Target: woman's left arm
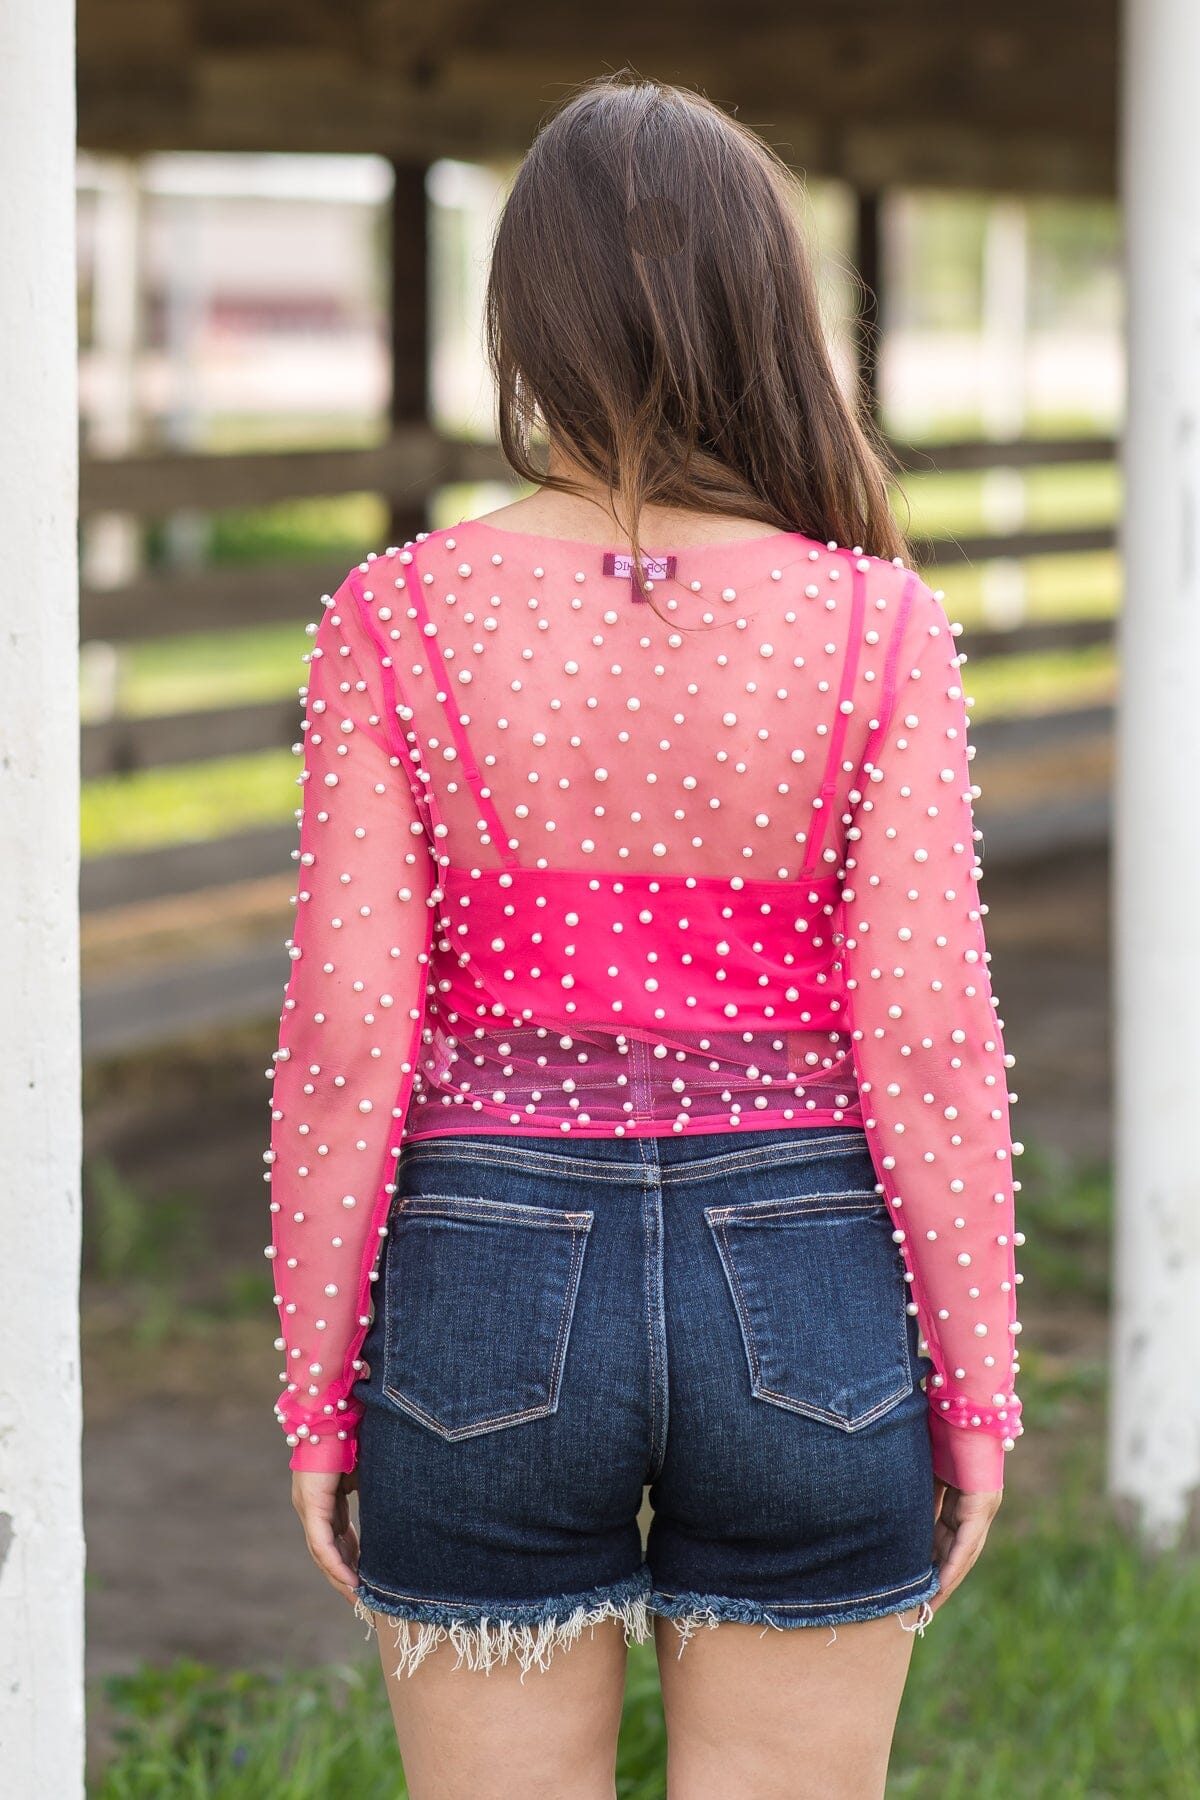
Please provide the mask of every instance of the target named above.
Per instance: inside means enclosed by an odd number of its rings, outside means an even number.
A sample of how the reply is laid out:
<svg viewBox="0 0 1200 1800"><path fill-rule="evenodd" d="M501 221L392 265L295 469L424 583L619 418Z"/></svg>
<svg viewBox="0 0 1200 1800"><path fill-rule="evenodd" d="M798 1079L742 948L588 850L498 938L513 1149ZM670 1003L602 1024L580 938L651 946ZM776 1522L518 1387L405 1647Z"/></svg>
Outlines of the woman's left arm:
<svg viewBox="0 0 1200 1800"><path fill-rule="evenodd" d="M273 1266L286 1366L276 1412L292 1447L292 1470L348 1473L355 1468L361 1406L352 1396L361 1345L370 1321L371 1282L387 1220L405 1111L420 1051L437 893L437 867L387 680L386 651L372 610L369 562L348 572L315 628L305 706L297 909L274 1067L269 1151Z"/></svg>

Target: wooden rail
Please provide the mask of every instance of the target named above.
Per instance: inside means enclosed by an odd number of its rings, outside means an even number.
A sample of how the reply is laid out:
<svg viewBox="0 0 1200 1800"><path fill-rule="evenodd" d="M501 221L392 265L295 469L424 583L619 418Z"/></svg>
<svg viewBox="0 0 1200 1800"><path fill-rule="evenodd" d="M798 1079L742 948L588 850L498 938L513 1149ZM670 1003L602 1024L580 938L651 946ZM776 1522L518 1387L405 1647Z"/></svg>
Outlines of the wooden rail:
<svg viewBox="0 0 1200 1800"><path fill-rule="evenodd" d="M283 500L366 492L423 502L439 485L509 479L495 445L444 437L425 425L398 427L377 444L358 448L217 454L200 452L161 451L111 458L85 457L80 470L80 510L82 517L98 511L126 512L141 518L161 517L178 510L214 510L268 505Z"/></svg>
<svg viewBox="0 0 1200 1800"><path fill-rule="evenodd" d="M80 504L84 518L108 510L157 519L177 511L262 506L280 500L370 491L419 516L426 495L444 483L506 479L495 445L447 440L427 426L397 424L379 444L356 449L225 455L171 453L83 461ZM80 638L123 644L309 620L318 595L332 591L346 571L344 557L191 570L149 569L118 590L83 589ZM289 925L282 901L279 929L269 941L218 955L191 952L178 962L89 981L84 988L84 1049L89 1055L143 1047L193 1029L230 1024L278 1010L288 969L282 940ZM109 918L138 902L170 902L279 876L282 885L299 842L294 820L213 839L87 858L81 871L80 900L85 917ZM84 778L129 774L284 748L299 737L300 705L293 695L266 701L88 723L80 734ZM991 861L1035 856L1104 841L1108 828L1107 794L1076 791L1031 805L982 810L983 848ZM1112 461L1112 439L894 445L900 466L908 472ZM983 722L971 738L988 761L1036 756L1057 746L1078 752L1111 734L1112 708L1103 705ZM913 540L914 560L922 567L939 569L999 556L1027 558L1112 548L1114 531L1103 526ZM973 664L1111 642L1112 619L1033 622L1008 630L972 628L961 641Z"/></svg>
<svg viewBox="0 0 1200 1800"><path fill-rule="evenodd" d="M82 910L88 913L119 907L130 902L164 898L284 873L298 841L294 823L250 829L205 841L88 858L82 866L80 889ZM1102 704L1057 712L984 721L971 730L972 743L985 760L1036 753L1056 747L1067 751L1074 745L1112 732L1112 707ZM1004 827L1005 841L1014 841L1015 826Z"/></svg>
<svg viewBox="0 0 1200 1800"><path fill-rule="evenodd" d="M86 778L148 770L278 749L298 738L300 714L298 699L292 698L139 717L123 716L86 725L81 732L82 773ZM971 659L986 660L1085 647L1112 639L1112 623L1106 619L1039 623L1007 630L973 631L966 641Z"/></svg>

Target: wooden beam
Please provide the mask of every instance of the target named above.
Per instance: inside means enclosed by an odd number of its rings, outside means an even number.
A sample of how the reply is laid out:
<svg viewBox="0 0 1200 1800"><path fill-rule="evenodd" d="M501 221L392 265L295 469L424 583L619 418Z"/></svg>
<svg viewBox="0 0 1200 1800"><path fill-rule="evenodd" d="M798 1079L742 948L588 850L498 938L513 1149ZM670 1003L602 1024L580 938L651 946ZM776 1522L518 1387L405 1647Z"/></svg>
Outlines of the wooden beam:
<svg viewBox="0 0 1200 1800"><path fill-rule="evenodd" d="M1064 554L1083 554L1112 549L1116 542L1116 530L1112 525L1023 531L998 536L994 534L966 534L953 538L912 538L914 562L921 568L952 566L983 561L990 557L1028 558Z"/></svg>
<svg viewBox="0 0 1200 1800"><path fill-rule="evenodd" d="M282 749L301 738L302 707L298 698L253 704L190 711L151 717L122 717L86 725L81 732L82 777L86 778L135 773L160 767L196 764L225 757Z"/></svg>
<svg viewBox="0 0 1200 1800"><path fill-rule="evenodd" d="M445 438L425 424L400 425L378 444L358 449L232 453L152 452L113 458L85 458L81 468L81 512L126 511L147 519L182 509L217 510L221 508L267 505L280 500L356 492L374 492L403 499L444 483L502 481L512 476L494 443ZM1111 437L1000 440L956 440L919 443L891 442L902 471L926 473L1005 467L1029 467L1113 461L1117 446Z"/></svg>
<svg viewBox="0 0 1200 1800"><path fill-rule="evenodd" d="M302 626L319 618L321 597L334 592L350 566L346 558L318 562L288 563L148 573L117 590L85 590L80 623L80 640L125 643L278 624ZM983 536L921 541L916 545L918 566L930 570L1011 554L1014 542L1029 556L1111 547L1112 533L1107 527L1074 531L1023 534L1020 539ZM1046 621L1010 629L972 629L971 648L979 654L1013 654L1083 646L1112 636L1112 623L1104 618Z"/></svg>
<svg viewBox="0 0 1200 1800"><path fill-rule="evenodd" d="M1097 704L1050 713L1003 716L971 724L970 740L984 761L997 763L1007 756L1027 755L1053 749L1065 751L1087 739L1111 735L1114 709L1110 703Z"/></svg>
<svg viewBox="0 0 1200 1800"><path fill-rule="evenodd" d="M427 164L422 160L394 159L389 231L391 380L388 413L393 436L413 429L430 431L430 223L426 184ZM422 491L392 492L389 527L390 542L402 545L428 526L429 487Z"/></svg>
<svg viewBox="0 0 1200 1800"><path fill-rule="evenodd" d="M277 935L240 952L206 956L85 983L82 1008L82 1052L89 1058L168 1043L196 1031L239 1025L260 1017L266 1026L279 1015L290 965ZM1029 806L991 810L981 803L976 818L983 835L978 850L986 868L1047 858L1106 844L1110 827L1110 803L1107 791L1079 792Z"/></svg>
<svg viewBox="0 0 1200 1800"><path fill-rule="evenodd" d="M82 866L80 884L81 909L86 912L101 911L133 902L180 895L275 875L286 870L299 842L295 823L261 827L215 839L86 859Z"/></svg>
<svg viewBox="0 0 1200 1800"><path fill-rule="evenodd" d="M202 709L159 716L123 717L85 725L81 733L82 774L86 780L167 766L186 766L220 758L282 749L299 739L302 714L298 697L214 709ZM1074 650L1113 641L1113 620L1084 619L1031 624L1007 630L972 630L963 636L973 666L998 658ZM1039 730L1049 733L1054 715L1039 715ZM1078 721L1080 713L1074 710L1062 713L1062 720Z"/></svg>
<svg viewBox="0 0 1200 1800"><path fill-rule="evenodd" d="M197 1031L238 1025L259 1017L266 1022L279 1017L291 963L278 941L235 954L204 957L83 984L81 1042L85 1058L117 1054L175 1041Z"/></svg>
<svg viewBox="0 0 1200 1800"><path fill-rule="evenodd" d="M990 813L981 802L977 812L977 823L983 835L977 851L985 868L1054 858L1075 852L1100 848L1109 842L1111 831L1111 796L1105 788L1090 793L1069 795L1048 802L1040 799L1036 805Z"/></svg>
<svg viewBox="0 0 1200 1800"><path fill-rule="evenodd" d="M262 565L217 565L191 570L148 571L117 589L83 589L81 605L80 641L133 642L197 633L285 623L300 627L319 618L321 595L334 592L352 564L346 556L315 562L274 562Z"/></svg>
<svg viewBox="0 0 1200 1800"><path fill-rule="evenodd" d="M1002 628L972 627L964 631L961 641L972 661L989 662L994 658L1045 654L1050 652L1088 648L1100 643L1110 643L1114 641L1115 621L1110 617L1040 621Z"/></svg>
<svg viewBox="0 0 1200 1800"><path fill-rule="evenodd" d="M520 9L426 7L386 0L348 9L332 0L308 0L281 13L269 0L100 0L79 0L79 141L87 147L128 152L164 148L372 151L418 166L444 155L478 158L523 154L551 105L612 61L612 44L640 72L710 95L812 173L839 176L866 190L897 183L1046 192L1113 193L1117 81L1116 0L1057 0L1053 7L1015 0L1001 14L966 14L949 0L912 0L900 17L892 0L847 0L835 9L804 0L730 13L718 0L615 0L594 18L548 0L532 0Z"/></svg>
<svg viewBox="0 0 1200 1800"><path fill-rule="evenodd" d="M925 441L913 444L894 439L889 441L902 469L911 472L930 473L1006 467L1019 468L1114 461L1118 447L1117 440L1107 436L1029 437L1005 441L984 439Z"/></svg>
<svg viewBox="0 0 1200 1800"><path fill-rule="evenodd" d="M266 877L286 871L299 844L294 822L275 826L259 827L218 838L86 859L80 874L80 901L83 912L97 912L131 903L179 895ZM1102 704L1057 712L988 720L972 728L972 742L989 760L1008 754L1027 754L1050 748L1068 750L1072 744L1111 730L1112 708ZM287 726L285 712L295 718L296 708L280 704L278 722Z"/></svg>
<svg viewBox="0 0 1200 1800"><path fill-rule="evenodd" d="M146 519L181 509L201 510L266 505L279 500L355 492L373 492L400 498L421 496L442 483L505 479L505 467L494 444L444 438L424 424L401 427L379 444L359 449L220 454L180 452L156 452L112 459L88 458L81 468L81 512L126 510Z"/></svg>

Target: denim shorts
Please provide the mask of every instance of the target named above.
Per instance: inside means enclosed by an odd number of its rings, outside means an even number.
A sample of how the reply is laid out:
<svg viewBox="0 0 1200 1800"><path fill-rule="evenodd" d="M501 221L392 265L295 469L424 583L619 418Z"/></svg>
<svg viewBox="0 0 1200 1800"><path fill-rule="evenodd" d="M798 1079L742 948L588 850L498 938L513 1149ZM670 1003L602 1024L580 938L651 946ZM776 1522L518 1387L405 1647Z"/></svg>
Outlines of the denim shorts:
<svg viewBox="0 0 1200 1800"><path fill-rule="evenodd" d="M698 1625L828 1626L917 1610L907 1630L923 1632L939 1582L933 1559L934 1490L924 1377L902 1258L862 1129L815 1126L676 1137L600 1138L459 1134L412 1140L402 1150L355 1395L363 1404L358 1465L360 1556L356 1611L372 1630L389 1615L408 1674L445 1638L474 1669L517 1656L524 1672L604 1617L622 1620L627 1642L645 1640L653 1613L674 1620L683 1646ZM644 1549L640 1518L646 1487L652 1512Z"/></svg>

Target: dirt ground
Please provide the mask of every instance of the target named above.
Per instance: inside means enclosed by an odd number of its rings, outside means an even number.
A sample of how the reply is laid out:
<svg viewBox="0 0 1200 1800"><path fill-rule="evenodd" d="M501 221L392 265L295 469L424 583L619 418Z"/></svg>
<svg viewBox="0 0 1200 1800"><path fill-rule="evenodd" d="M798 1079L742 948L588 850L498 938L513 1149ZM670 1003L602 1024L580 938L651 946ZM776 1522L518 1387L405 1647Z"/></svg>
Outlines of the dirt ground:
<svg viewBox="0 0 1200 1800"><path fill-rule="evenodd" d="M267 1128L267 1080L275 1020L249 1029L91 1068L87 1079L84 1327L89 1737L92 1766L106 1753L111 1725L101 1686L104 1675L187 1656L227 1666L298 1666L370 1655L364 1628L311 1566L291 1507L285 1450L271 1411L279 1364L270 1311L244 1299L214 1326L210 1305L231 1270L254 1292L269 1231L266 1188L259 1185ZM984 884L993 980L1008 1049L1013 1053L1014 1128L1019 1139L1089 1160L1109 1154L1108 864L1103 854L1090 853L1035 867L988 870ZM1102 1354L1106 1322L1084 1311L1044 1322L1024 1312L1025 1331L1049 1352ZM160 1231L106 1210L94 1170L99 1163L169 1220L184 1214L199 1231ZM1012 1464L1014 1487L1039 1484L1039 1447L1031 1443ZM137 1280L124 1280L118 1267L122 1229L141 1261Z"/></svg>

